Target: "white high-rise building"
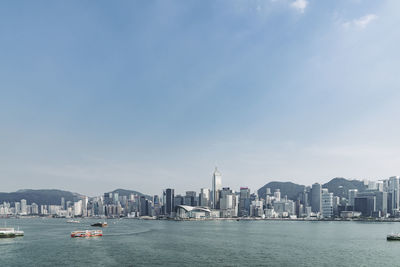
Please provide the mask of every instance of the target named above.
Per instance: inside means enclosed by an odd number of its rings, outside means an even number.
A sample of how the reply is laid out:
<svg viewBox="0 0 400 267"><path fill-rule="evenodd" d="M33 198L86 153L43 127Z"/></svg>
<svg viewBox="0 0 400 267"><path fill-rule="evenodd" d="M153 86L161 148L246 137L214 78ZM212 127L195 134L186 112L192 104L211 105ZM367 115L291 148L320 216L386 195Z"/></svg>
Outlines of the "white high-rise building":
<svg viewBox="0 0 400 267"><path fill-rule="evenodd" d="M280 202L281 200L281 194L280 189L276 189L274 193L274 197L276 202Z"/></svg>
<svg viewBox="0 0 400 267"><path fill-rule="evenodd" d="M21 210L20 214L23 215L27 215L28 213L27 207L27 203L26 199L21 199Z"/></svg>
<svg viewBox="0 0 400 267"><path fill-rule="evenodd" d="M15 202L14 206L15 204L15 214L20 214L21 212L21 206L20 202Z"/></svg>
<svg viewBox="0 0 400 267"><path fill-rule="evenodd" d="M202 188L200 189L199 200L199 206L208 207L210 206L210 190L207 188Z"/></svg>
<svg viewBox="0 0 400 267"><path fill-rule="evenodd" d="M357 189L349 189L348 193L349 195L349 205L353 207L354 210L354 202L356 195L357 197L358 191Z"/></svg>
<svg viewBox="0 0 400 267"><path fill-rule="evenodd" d="M213 209L219 209L219 195L220 191L222 188L222 177L221 173L217 170L217 166L213 174L212 187L213 192L211 193L213 194L212 205Z"/></svg>
<svg viewBox="0 0 400 267"><path fill-rule="evenodd" d="M80 201L74 202L74 216L81 216L82 214L82 200L78 200Z"/></svg>
<svg viewBox="0 0 400 267"><path fill-rule="evenodd" d="M325 218L329 218L333 216L333 193L329 193L328 190L328 189L323 188L325 189L322 189L321 199L322 209L322 216Z"/></svg>

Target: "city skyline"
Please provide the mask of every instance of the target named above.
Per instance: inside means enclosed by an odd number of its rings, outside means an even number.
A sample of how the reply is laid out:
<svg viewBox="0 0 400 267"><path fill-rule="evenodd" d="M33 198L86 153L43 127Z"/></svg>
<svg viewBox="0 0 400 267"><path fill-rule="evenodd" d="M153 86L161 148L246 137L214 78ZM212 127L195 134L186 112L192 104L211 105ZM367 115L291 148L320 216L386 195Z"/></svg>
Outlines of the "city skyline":
<svg viewBox="0 0 400 267"><path fill-rule="evenodd" d="M352 179L379 179L399 174L399 99L397 67L399 56L396 44L400 42L395 26L400 20L396 13L400 5L397 0L329 1L304 0L250 1L235 0L231 1L127 1L112 5L108 1L84 2L78 1L58 2L6 1L0 3L0 102L0 178L3 182L3 191L9 192L24 188L58 188L90 195L117 187L155 194L154 188L172 187L183 192L188 184L195 188L209 187L210 166L219 166L231 187L239 189L245 179L247 187L259 188L269 181L287 181L310 185L317 181L323 183L334 177L344 177Z"/></svg>
<svg viewBox="0 0 400 267"><path fill-rule="evenodd" d="M12 201L2 199L0 205L0 217L5 218L23 216L47 216L59 218L86 217L121 218L121 217L169 220L212 220L237 218L256 219L326 220L375 220L396 221L400 216L399 206L400 176L395 176L379 181L350 181L343 179L333 179L331 184L323 185L315 182L312 186L301 186L296 189L291 185L287 188L284 182L279 185L270 183L252 193L249 187L240 187L240 191L227 187L221 187L222 174L215 168L212 179L212 189L202 188L198 191L187 191L183 194L176 194L173 188L164 189L162 195L145 196L137 192L122 190L115 190L96 196L88 196L58 192L59 199L55 200L52 192L53 198L51 203L46 199L44 204L39 196L32 197L32 192L21 192L19 199L14 196Z"/></svg>

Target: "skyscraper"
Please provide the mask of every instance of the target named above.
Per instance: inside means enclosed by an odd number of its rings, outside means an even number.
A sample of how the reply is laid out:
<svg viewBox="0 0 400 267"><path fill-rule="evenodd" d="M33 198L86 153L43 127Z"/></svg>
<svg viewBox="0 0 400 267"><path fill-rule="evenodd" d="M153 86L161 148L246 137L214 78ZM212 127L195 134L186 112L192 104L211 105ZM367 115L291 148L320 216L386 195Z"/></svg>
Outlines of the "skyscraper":
<svg viewBox="0 0 400 267"><path fill-rule="evenodd" d="M210 190L207 188L201 188L199 196L199 206L209 207L210 205Z"/></svg>
<svg viewBox="0 0 400 267"><path fill-rule="evenodd" d="M330 193L329 194L328 189L322 189L322 193L321 197L322 201L322 216L325 218L329 218L333 216L333 193Z"/></svg>
<svg viewBox="0 0 400 267"><path fill-rule="evenodd" d="M276 189L274 193L275 201L279 202L280 200L281 202L281 194L280 189Z"/></svg>
<svg viewBox="0 0 400 267"><path fill-rule="evenodd" d="M357 197L358 191L357 189L349 189L348 193L349 195L349 205L353 207L354 210L354 202L356 195Z"/></svg>
<svg viewBox="0 0 400 267"><path fill-rule="evenodd" d="M250 210L250 189L247 187L241 187L240 189L239 208L239 216L249 216Z"/></svg>
<svg viewBox="0 0 400 267"><path fill-rule="evenodd" d="M322 189L321 184L317 183L316 183L312 185L312 200L311 204L312 212L319 213L317 212L321 212L321 195Z"/></svg>
<svg viewBox="0 0 400 267"><path fill-rule="evenodd" d="M173 189L167 188L169 189L164 190L164 194L165 200L164 204L165 208L165 215L170 216L172 216L174 211L175 206L174 199L174 189Z"/></svg>
<svg viewBox="0 0 400 267"><path fill-rule="evenodd" d="M27 213L27 201L25 199L21 199L21 207L20 205L21 210L21 214L23 215L27 215L28 211Z"/></svg>
<svg viewBox="0 0 400 267"><path fill-rule="evenodd" d="M399 176L394 176L389 178L388 187L389 185L389 191L388 191L391 195L391 201L390 199L391 205L391 209L393 209L389 211L393 214L394 214L394 211L399 209Z"/></svg>
<svg viewBox="0 0 400 267"><path fill-rule="evenodd" d="M220 206L219 199L220 190L222 189L222 184L221 173L217 170L217 166L213 174L212 187L213 193L212 191L213 197L213 201L212 205L213 209L219 209Z"/></svg>

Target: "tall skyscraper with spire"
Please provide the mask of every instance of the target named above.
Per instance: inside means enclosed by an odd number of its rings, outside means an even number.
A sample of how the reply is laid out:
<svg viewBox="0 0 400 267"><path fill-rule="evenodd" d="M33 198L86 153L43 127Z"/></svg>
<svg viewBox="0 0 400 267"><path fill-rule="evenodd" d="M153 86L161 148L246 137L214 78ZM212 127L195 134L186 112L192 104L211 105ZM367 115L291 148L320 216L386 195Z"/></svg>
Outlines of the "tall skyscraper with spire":
<svg viewBox="0 0 400 267"><path fill-rule="evenodd" d="M220 208L219 201L219 195L220 191L222 188L222 177L216 166L214 173L213 172L212 187L213 193L212 191L213 197L212 209L218 209Z"/></svg>

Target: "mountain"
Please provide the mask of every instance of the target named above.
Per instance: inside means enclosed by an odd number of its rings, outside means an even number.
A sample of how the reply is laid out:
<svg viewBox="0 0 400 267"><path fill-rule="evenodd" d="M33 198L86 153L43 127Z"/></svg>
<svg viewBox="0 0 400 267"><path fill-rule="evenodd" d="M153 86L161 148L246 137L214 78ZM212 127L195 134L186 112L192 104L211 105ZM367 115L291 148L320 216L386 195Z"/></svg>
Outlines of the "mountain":
<svg viewBox="0 0 400 267"><path fill-rule="evenodd" d="M331 192L336 196L348 198L348 190L351 189L356 189L360 192L365 191L366 187L362 181L356 180L350 180L343 178L335 178L330 181L329 182L322 185L323 188L327 188L329 192Z"/></svg>
<svg viewBox="0 0 400 267"><path fill-rule="evenodd" d="M0 192L0 203L4 202L14 202L19 201L22 199L26 199L28 204L35 203L39 205L60 205L62 196L67 201L73 201L77 199L80 195L78 194L66 191L51 189L36 190L28 189L20 190L16 192L4 193Z"/></svg>
<svg viewBox="0 0 400 267"><path fill-rule="evenodd" d="M295 200L297 200L299 193L303 192L306 186L297 184L290 182L281 182L273 181L275 182L270 182L265 185L258 190L258 195L263 198L265 198L266 192L266 188L270 188L272 194L274 193L276 189L280 189L281 194L281 198L283 198L286 194L288 198L288 199Z"/></svg>
<svg viewBox="0 0 400 267"><path fill-rule="evenodd" d="M333 193L335 197L336 196L348 198L348 189L356 189L360 192L365 191L366 187L362 181L356 180L350 180L343 178L334 178L326 183L322 185L322 188L327 188L329 192ZM290 182L279 182L273 181L275 182L270 182L265 185L258 190L258 195L264 198L266 193L266 188L270 188L272 195L276 189L280 189L281 193L281 198L287 195L288 199L297 200L299 193L303 192L305 187L304 185L301 185Z"/></svg>
<svg viewBox="0 0 400 267"><path fill-rule="evenodd" d="M135 194L141 196L145 196L147 200L148 199L152 199L153 198L149 195L144 194L140 192L132 190L121 189L117 189L111 192L112 193L118 193L120 197L121 196L129 196L131 194Z"/></svg>

